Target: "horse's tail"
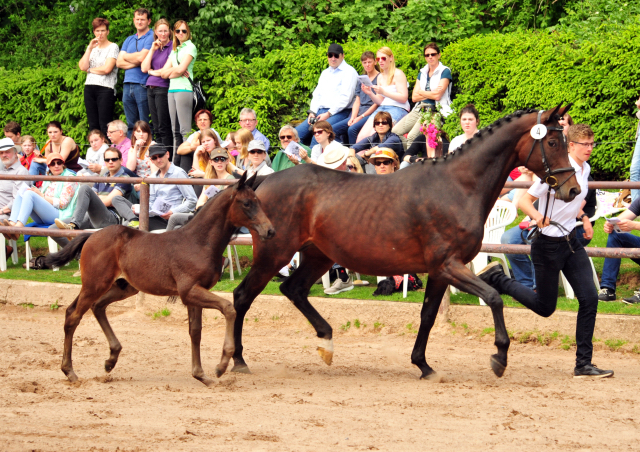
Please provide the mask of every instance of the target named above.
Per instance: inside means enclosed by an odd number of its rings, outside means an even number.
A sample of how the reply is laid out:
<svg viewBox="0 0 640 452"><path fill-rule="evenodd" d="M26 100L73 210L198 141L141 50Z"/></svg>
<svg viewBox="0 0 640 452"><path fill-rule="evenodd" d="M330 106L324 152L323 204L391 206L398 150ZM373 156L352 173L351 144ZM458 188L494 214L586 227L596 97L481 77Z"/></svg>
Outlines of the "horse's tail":
<svg viewBox="0 0 640 452"><path fill-rule="evenodd" d="M66 245L63 249L58 252L49 254L45 258L45 263L49 268L58 267L62 267L72 260L78 258L83 247L86 242L91 236L93 234L87 233L78 236Z"/></svg>

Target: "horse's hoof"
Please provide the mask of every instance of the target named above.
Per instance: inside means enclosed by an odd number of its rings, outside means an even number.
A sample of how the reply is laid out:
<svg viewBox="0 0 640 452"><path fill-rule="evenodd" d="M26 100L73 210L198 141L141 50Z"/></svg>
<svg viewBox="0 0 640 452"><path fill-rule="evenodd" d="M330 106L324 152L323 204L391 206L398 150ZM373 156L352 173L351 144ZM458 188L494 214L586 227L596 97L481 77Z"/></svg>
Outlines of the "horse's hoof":
<svg viewBox="0 0 640 452"><path fill-rule="evenodd" d="M109 360L105 361L105 370L108 374L109 373L115 368L116 363L110 363L112 362L108 361Z"/></svg>
<svg viewBox="0 0 640 452"><path fill-rule="evenodd" d="M501 363L498 356L496 355L492 355L490 360L490 364L493 371L497 377L502 377L506 369L506 363L504 364Z"/></svg>
<svg viewBox="0 0 640 452"><path fill-rule="evenodd" d="M333 352L326 349L322 347L318 347L317 349L318 353L323 360L327 365L331 365L332 364Z"/></svg>
<svg viewBox="0 0 640 452"><path fill-rule="evenodd" d="M208 387L210 387L214 385L216 381L210 378L205 375L203 375L199 377L198 376L194 376L196 379L204 384Z"/></svg>
<svg viewBox="0 0 640 452"><path fill-rule="evenodd" d="M227 367L226 365L224 366L216 366L215 371L215 375L218 379L219 378L226 372Z"/></svg>
<svg viewBox="0 0 640 452"><path fill-rule="evenodd" d="M233 365L235 366L231 369L231 373L232 372L247 374L251 374L251 372L247 365L246 364L242 364L240 365Z"/></svg>
<svg viewBox="0 0 640 452"><path fill-rule="evenodd" d="M74 383L79 380L77 376L73 370L68 370L70 371L63 370L68 379L71 383Z"/></svg>
<svg viewBox="0 0 640 452"><path fill-rule="evenodd" d="M437 378L437 374L436 371L430 368L428 370L424 371L420 377L420 380L430 380L435 379Z"/></svg>

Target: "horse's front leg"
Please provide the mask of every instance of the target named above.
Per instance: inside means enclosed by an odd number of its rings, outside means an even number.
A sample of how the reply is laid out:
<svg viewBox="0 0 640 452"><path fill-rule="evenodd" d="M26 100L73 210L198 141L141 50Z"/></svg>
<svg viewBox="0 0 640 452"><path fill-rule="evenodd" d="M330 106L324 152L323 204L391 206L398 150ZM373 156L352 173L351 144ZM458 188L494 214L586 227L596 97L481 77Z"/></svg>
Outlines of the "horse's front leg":
<svg viewBox="0 0 640 452"><path fill-rule="evenodd" d="M444 268L443 272L446 276L456 288L483 299L491 309L494 320L495 332L495 344L499 353L492 355L490 363L492 369L497 376L501 377L506 369L507 365L507 356L510 343L504 320L503 307L503 303L502 299L497 291L483 281L460 262L455 261L450 263Z"/></svg>

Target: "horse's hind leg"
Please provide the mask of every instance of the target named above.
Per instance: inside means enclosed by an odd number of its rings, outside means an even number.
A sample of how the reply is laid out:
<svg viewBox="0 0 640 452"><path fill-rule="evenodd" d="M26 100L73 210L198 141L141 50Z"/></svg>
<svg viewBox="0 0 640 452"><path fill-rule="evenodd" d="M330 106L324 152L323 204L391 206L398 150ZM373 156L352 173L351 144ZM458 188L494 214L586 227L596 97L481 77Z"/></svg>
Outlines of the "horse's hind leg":
<svg viewBox="0 0 640 452"><path fill-rule="evenodd" d="M138 291L125 280L121 278L116 280L108 292L101 297L92 307L93 314L101 327L109 343L110 351L110 356L105 362L105 371L110 372L115 366L122 348L120 343L114 333L106 316L106 309L111 303L125 299L138 293Z"/></svg>
<svg viewBox="0 0 640 452"><path fill-rule="evenodd" d="M510 343L504 319L503 310L503 302L498 292L483 281L460 262L454 262L443 268L443 274L447 277L451 284L461 290L483 299L491 309L493 314L495 330L495 344L499 353L492 355L490 363L493 371L499 378L503 375L507 365L508 350Z"/></svg>
<svg viewBox="0 0 640 452"><path fill-rule="evenodd" d="M201 360L200 346L201 342L202 320L202 313L203 309L199 307L187 306L189 323L189 331L191 339L192 363L192 375L207 386L211 386L215 381L206 376L202 367Z"/></svg>
<svg viewBox="0 0 640 452"><path fill-rule="evenodd" d="M436 372L427 364L425 356L428 339L431 330L434 324L442 298L446 290L448 284L444 281L435 275L429 274L429 276L425 292L425 296L421 312L421 321L418 333L411 357L412 363L418 367L422 373L420 379L426 378Z"/></svg>

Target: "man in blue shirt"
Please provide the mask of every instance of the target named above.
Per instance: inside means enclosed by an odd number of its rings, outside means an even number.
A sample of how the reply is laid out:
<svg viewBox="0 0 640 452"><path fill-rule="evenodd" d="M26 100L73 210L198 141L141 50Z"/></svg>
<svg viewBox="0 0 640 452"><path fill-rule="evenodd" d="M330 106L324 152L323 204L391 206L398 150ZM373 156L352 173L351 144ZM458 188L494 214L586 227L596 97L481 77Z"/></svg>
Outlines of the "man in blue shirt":
<svg viewBox="0 0 640 452"><path fill-rule="evenodd" d="M255 140L260 140L265 146L267 152L270 146L270 142L267 137L260 132L257 128L257 115L254 109L248 108L243 108L239 115L239 125L243 128L251 132Z"/></svg>
<svg viewBox="0 0 640 452"><path fill-rule="evenodd" d="M116 64L118 68L125 70L125 74L123 90L123 102L128 128L127 137L131 138L134 125L139 119L150 123L146 83L148 74L142 72L140 66L151 48L153 41L153 32L149 27L151 20L151 13L146 8L139 8L134 13L133 22L137 32L126 39L120 50Z"/></svg>

